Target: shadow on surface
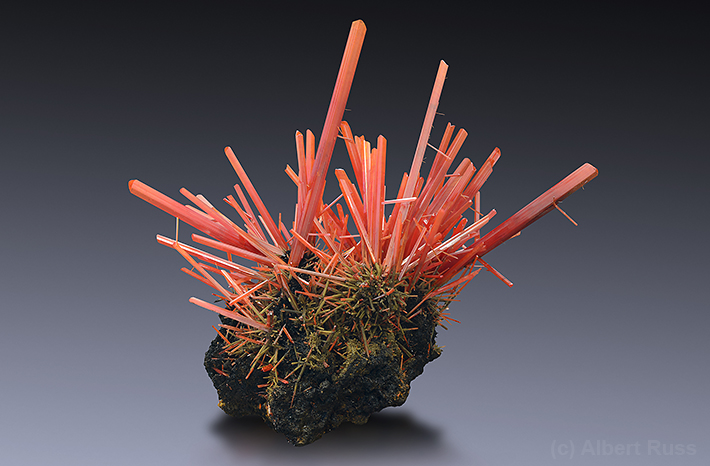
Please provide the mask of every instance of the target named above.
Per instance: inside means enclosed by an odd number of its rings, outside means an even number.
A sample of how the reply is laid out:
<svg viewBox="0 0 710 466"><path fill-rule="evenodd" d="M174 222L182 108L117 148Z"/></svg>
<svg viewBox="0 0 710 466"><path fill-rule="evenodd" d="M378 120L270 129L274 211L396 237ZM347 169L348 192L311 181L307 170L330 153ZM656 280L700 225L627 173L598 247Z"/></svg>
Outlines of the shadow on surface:
<svg viewBox="0 0 710 466"><path fill-rule="evenodd" d="M451 456L452 452L447 449L446 456L440 429L422 423L406 413L388 414L374 413L365 425L357 425L346 422L313 443L302 447L296 447L288 443L283 435L275 432L258 417L233 418L226 415L219 417L211 426L213 432L237 454L244 456L256 455L266 458L288 458L296 463L313 464L350 458L361 460L374 456L379 459L388 458L395 458L411 464L416 464L426 458Z"/></svg>

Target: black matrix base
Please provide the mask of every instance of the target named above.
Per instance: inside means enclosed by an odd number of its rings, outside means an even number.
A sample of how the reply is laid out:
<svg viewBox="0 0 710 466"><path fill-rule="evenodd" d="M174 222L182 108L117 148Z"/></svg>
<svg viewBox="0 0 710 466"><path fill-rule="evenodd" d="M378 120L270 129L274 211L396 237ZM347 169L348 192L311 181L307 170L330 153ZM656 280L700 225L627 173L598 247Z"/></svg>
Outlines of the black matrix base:
<svg viewBox="0 0 710 466"><path fill-rule="evenodd" d="M259 415L278 432L283 433L289 442L299 446L309 444L345 421L361 424L366 423L370 415L386 407L403 405L408 395L411 381L423 372L424 365L441 355L441 349L435 345L437 313L426 312L413 317L411 330L407 331L405 349L388 338L372 339L365 348L362 341L355 335L346 343L347 353L333 358L313 357L289 380L269 381L269 374L251 367L252 359L246 355L235 357L224 353L225 340L218 335L205 355L205 367L218 393L220 407L228 414L236 416ZM306 341L300 341L294 337L294 354L309 354L310 348ZM280 368L295 367L299 362L287 359L279 363Z"/></svg>

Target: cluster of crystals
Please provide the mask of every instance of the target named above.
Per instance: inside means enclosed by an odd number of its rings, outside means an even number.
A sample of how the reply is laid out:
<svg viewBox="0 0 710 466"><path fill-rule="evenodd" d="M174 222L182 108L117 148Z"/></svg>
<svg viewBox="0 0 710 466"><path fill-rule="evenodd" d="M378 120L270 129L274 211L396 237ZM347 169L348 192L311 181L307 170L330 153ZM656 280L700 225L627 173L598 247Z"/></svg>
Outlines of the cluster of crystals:
<svg viewBox="0 0 710 466"><path fill-rule="evenodd" d="M192 266L182 270L215 289L214 294L227 305L223 308L194 297L189 301L239 323L225 328L243 341L263 344L281 336L283 329L273 328L272 311L266 303L279 293L292 296L294 292L313 300L319 315L330 316L343 310L346 297L338 293L367 278L358 276L360 270L375 271L403 295L415 288L426 292L415 306L398 306L406 319L415 316L429 299L449 301L484 267L509 285L513 285L481 258L550 210L560 207L556 204L597 175L597 170L587 163L489 233L481 237L480 229L497 213L493 209L484 216L480 211L480 190L501 154L497 147L478 169L465 157L452 172L450 168L468 133L461 128L454 137L454 127L449 123L437 148L428 142L448 66L441 61L410 172L403 174L396 197L388 200L385 195L386 138L378 136L376 148L362 136L355 136L342 117L365 33L364 22L353 23L323 131L317 149L314 133L296 133L298 172L287 166L286 172L299 189L292 228L272 218L231 147L224 150L241 183L234 186L237 198L230 194L224 200L245 223L241 228L201 195L194 195L183 187L180 191L192 204L184 205L135 179L128 184L132 193L208 235L192 234L192 241L227 254L225 258L177 241L160 235L157 241L178 251ZM343 194L327 205L323 203L325 181L334 145L339 137L345 142L355 176L354 184L343 169L334 170ZM426 179L419 173L427 147L436 153ZM231 259L236 256L256 263L248 268ZM473 209L473 221L469 224L464 212ZM263 359L262 370L274 365ZM355 224L356 232L349 231L349 223ZM293 291L294 282L301 288Z"/></svg>

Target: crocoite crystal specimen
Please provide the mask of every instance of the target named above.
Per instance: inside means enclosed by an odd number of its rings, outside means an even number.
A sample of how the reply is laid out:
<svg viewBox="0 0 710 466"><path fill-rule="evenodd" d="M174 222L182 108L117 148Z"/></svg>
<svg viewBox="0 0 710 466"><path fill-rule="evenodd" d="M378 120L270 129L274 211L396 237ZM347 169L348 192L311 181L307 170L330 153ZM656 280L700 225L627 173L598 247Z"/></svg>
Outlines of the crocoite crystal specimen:
<svg viewBox="0 0 710 466"><path fill-rule="evenodd" d="M190 302L220 314L220 325L205 358L205 366L217 390L222 409L236 416L258 415L297 446L310 443L346 420L361 423L383 407L401 405L408 395L411 380L423 372L424 365L442 353L435 343L436 327L448 320L448 305L483 268L513 286L482 257L532 223L598 174L593 166L585 164L487 234L480 231L495 215L495 209L484 215L480 212L480 190L501 155L497 147L477 170L467 157L450 173L451 166L468 133L449 124L437 147L428 142L448 66L441 61L410 171L403 175L396 197L388 200L385 191L386 138L379 136L375 148L361 136L355 136L342 118L366 30L363 21L355 21L352 26L318 146L312 133L296 133L297 173L287 165L286 172L299 189L292 228L271 216L231 148L224 150L243 187L235 184L236 198L229 194L224 200L245 223L241 228L201 195L179 190L193 205L181 204L137 180L129 181L130 192L208 235L192 234L192 241L220 252L220 256L177 241L158 234L158 242L178 251L192 266L181 270L213 288L218 305L193 297ZM343 195L325 205L323 195L329 163L338 137L346 144L355 177L354 184L343 169L334 170ZM419 174L427 147L436 153L426 179ZM255 263L249 268L232 260L236 256ZM472 210L471 221L463 215Z"/></svg>

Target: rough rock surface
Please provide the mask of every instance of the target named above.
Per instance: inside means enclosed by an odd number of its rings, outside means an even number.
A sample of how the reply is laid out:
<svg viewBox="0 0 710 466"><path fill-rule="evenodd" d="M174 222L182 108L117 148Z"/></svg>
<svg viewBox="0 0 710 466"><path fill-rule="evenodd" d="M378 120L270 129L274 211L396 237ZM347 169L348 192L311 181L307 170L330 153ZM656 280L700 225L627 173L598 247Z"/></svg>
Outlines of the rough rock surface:
<svg viewBox="0 0 710 466"><path fill-rule="evenodd" d="M278 432L283 433L288 441L296 445L305 445L316 440L345 421L361 424L366 423L370 415L386 407L403 405L408 395L411 381L423 372L424 366L442 353L435 343L438 312L425 312L413 317L412 322L417 328L406 333L407 355L387 336L371 341L366 348L356 335L346 343L347 352L342 359L315 358L303 366L298 377L290 377L288 382L269 383L269 374L251 367L252 360L248 356L234 357L223 352L224 340L219 335L215 338L205 356L205 367L218 393L220 407L228 414L236 416L259 415ZM309 349L308 344L294 336L294 343L304 355ZM298 363L287 359L279 364L286 369Z"/></svg>

